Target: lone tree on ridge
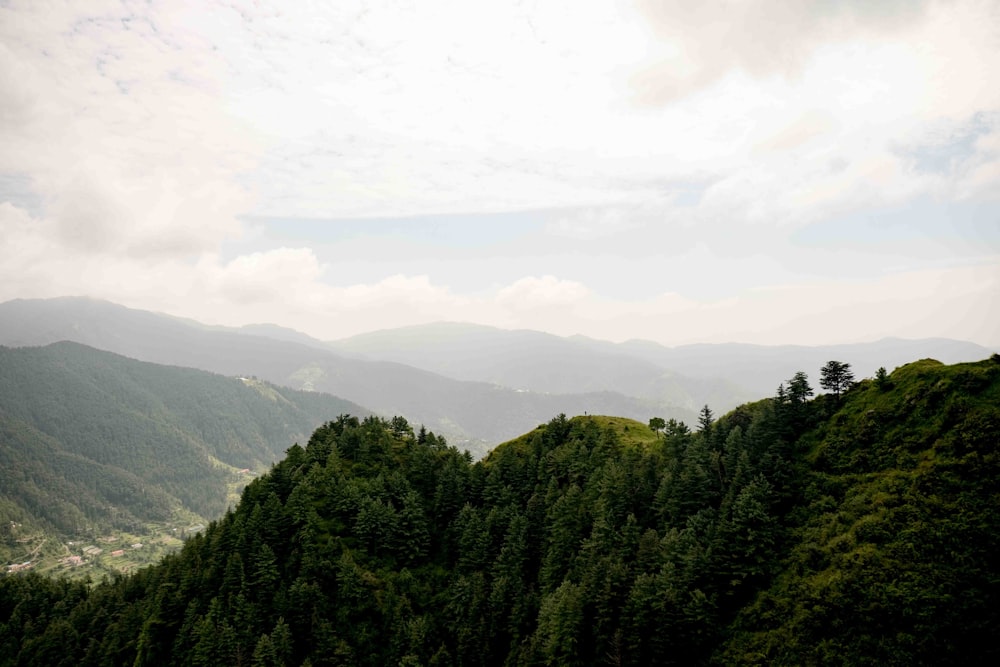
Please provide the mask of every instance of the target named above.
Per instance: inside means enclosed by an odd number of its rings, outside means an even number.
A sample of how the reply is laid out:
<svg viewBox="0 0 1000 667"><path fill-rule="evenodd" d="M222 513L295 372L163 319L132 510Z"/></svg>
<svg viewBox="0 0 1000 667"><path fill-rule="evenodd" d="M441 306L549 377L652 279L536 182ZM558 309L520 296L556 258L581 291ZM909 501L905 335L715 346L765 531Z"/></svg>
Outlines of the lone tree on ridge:
<svg viewBox="0 0 1000 667"><path fill-rule="evenodd" d="M840 395L854 384L854 376L849 363L842 362L831 360L824 365L820 372L821 377L820 382L821 387L834 394L835 397L839 399Z"/></svg>

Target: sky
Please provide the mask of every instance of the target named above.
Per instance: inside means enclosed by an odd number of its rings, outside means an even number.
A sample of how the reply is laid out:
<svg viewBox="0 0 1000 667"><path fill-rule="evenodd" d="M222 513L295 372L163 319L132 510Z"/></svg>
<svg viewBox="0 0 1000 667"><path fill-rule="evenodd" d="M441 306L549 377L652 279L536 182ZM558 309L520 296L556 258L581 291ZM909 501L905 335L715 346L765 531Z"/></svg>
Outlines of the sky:
<svg viewBox="0 0 1000 667"><path fill-rule="evenodd" d="M0 0L0 300L82 295L225 326L272 321L329 341L372 330L447 320L616 340L640 338L667 344L727 342L819 344L941 336L1000 346L1000 2L971 0L735 0L725 3L637 0L238 2Z"/></svg>

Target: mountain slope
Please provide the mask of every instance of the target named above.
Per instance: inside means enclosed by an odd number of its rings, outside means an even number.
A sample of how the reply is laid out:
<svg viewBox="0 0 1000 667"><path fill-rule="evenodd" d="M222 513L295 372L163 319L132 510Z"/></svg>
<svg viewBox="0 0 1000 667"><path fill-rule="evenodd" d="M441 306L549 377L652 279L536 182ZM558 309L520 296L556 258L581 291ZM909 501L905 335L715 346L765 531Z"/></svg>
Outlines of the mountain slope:
<svg viewBox="0 0 1000 667"><path fill-rule="evenodd" d="M800 513L783 565L770 587L740 612L724 662L735 664L993 664L1000 656L993 637L1000 626L1000 393L1000 355L987 362L947 366L930 359L901 366L881 385L871 382L850 393L840 409L803 438L808 469Z"/></svg>
<svg viewBox="0 0 1000 667"><path fill-rule="evenodd" d="M47 535L82 536L118 529L140 534L149 522L164 523L179 510L208 519L225 511L229 486L241 478L235 470L267 468L295 440L305 440L314 428L332 415L343 413L368 414L359 406L328 395L282 389L256 381L222 377L196 370L148 364L65 341L40 348L0 348L0 521L0 525L21 524L20 539L33 530ZM18 550L8 543L10 557Z"/></svg>
<svg viewBox="0 0 1000 667"><path fill-rule="evenodd" d="M306 447L292 447L271 472L247 486L239 506L156 567L90 590L30 576L0 578L0 664L221 664L406 665L767 664L994 665L1000 657L994 634L1000 623L1000 451L1000 355L984 362L949 366L926 360L899 368L883 382L864 381L839 398L826 395L810 401L795 393L742 406L695 433L674 422L659 436L638 422L602 417L556 418L474 463L426 431L414 433L405 420L339 419L316 430Z"/></svg>
<svg viewBox="0 0 1000 667"><path fill-rule="evenodd" d="M206 327L175 318L88 299L68 298L45 300L18 300L0 304L0 345L40 345L62 340L71 340L149 362L197 368L227 375L254 375L274 383L301 389L321 391L345 398L384 415L401 415L414 422L423 424L481 455L492 445L526 431L559 411L575 414L590 412L612 413L647 420L654 415L690 420L695 412L665 401L630 397L610 391L553 395L519 391L482 382L464 382L396 363L352 359L309 345Z"/></svg>

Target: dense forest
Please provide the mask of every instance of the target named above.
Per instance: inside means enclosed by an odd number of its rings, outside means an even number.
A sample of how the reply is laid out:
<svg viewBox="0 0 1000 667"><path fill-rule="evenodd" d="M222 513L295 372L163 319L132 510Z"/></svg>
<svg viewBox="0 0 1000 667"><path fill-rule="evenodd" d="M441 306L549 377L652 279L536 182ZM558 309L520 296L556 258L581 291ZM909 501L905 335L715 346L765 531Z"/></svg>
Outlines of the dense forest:
<svg viewBox="0 0 1000 667"><path fill-rule="evenodd" d="M282 461L246 487L239 505L157 565L94 587L27 574L0 578L0 665L592 665L711 664L991 665L1000 663L1000 442L1000 358L949 367L926 359L816 397L805 374L797 374L771 398L743 406L717 419L707 407L693 427L674 420L650 420L655 429L622 418L559 416L477 461L403 419L339 417L316 430L305 447L291 446Z"/></svg>

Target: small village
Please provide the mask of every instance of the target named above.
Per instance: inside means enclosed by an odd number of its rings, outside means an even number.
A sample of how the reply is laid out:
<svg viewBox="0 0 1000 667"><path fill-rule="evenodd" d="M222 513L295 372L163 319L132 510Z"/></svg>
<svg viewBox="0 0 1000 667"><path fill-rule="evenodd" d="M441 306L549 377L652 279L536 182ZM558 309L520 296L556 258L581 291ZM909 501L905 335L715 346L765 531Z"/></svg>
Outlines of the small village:
<svg viewBox="0 0 1000 667"><path fill-rule="evenodd" d="M84 540L71 540L60 542L45 538L40 534L17 536L11 550L15 556L4 567L4 571L9 574L35 570L44 574L77 578L90 577L96 581L108 576L131 573L142 567L155 563L164 555L180 548L184 539L205 529L205 524L198 522L185 522L181 525L171 524L152 527L148 535L140 536L126 533L112 534ZM11 522L12 531L22 526Z"/></svg>

